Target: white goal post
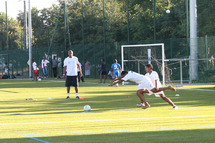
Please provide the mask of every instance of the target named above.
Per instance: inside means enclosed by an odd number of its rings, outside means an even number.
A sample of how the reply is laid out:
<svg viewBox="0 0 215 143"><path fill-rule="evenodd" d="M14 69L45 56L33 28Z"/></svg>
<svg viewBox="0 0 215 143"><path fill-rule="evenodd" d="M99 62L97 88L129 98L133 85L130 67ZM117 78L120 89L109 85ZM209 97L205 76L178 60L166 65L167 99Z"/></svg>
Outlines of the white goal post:
<svg viewBox="0 0 215 143"><path fill-rule="evenodd" d="M121 45L121 51L122 65L122 70L124 70L124 62L130 61L125 59L124 58L124 52L125 48L129 48L142 47L149 47L156 46L160 46L162 50L162 67L163 81L163 86L165 86L165 62L164 64L165 60L165 54L164 47L164 43L158 43L154 44L144 44L130 45ZM139 61L141 61L140 59Z"/></svg>

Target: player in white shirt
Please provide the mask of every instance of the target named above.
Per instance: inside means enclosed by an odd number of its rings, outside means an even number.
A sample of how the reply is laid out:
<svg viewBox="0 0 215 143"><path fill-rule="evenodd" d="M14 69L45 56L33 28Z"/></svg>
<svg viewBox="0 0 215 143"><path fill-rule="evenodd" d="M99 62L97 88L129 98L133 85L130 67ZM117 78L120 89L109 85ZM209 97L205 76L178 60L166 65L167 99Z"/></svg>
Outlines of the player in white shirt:
<svg viewBox="0 0 215 143"><path fill-rule="evenodd" d="M165 87L155 88L155 87L151 81L149 77L145 76L135 72L131 71L123 71L120 78L116 80L111 84L108 86L112 86L118 83L129 80L137 83L138 84L137 95L140 99L141 103L143 103L141 107L143 109L149 108L150 106L150 105L146 100L144 96L144 89L147 89L150 94L156 93L159 92L166 90L171 90L176 91L176 89L171 86Z"/></svg>
<svg viewBox="0 0 215 143"><path fill-rule="evenodd" d="M75 88L76 94L76 98L79 99L78 92L78 73L77 68L78 68L80 72L80 76L82 77L83 76L81 68L79 64L78 58L74 56L73 57L73 52L71 49L69 52L68 50L68 55L70 55L66 58L65 58L64 62L63 77L64 78L66 78L66 82L65 86L67 87L67 98L65 99L69 99L70 97L70 86L74 86Z"/></svg>
<svg viewBox="0 0 215 143"><path fill-rule="evenodd" d="M48 77L48 74L47 67L49 63L49 61L44 58L46 57L43 57L41 64L42 65L43 73L46 78Z"/></svg>
<svg viewBox="0 0 215 143"><path fill-rule="evenodd" d="M32 59L32 63L33 75L35 81L37 81L38 73L38 68L36 62L35 63L34 59Z"/></svg>
<svg viewBox="0 0 215 143"><path fill-rule="evenodd" d="M148 77L149 77L152 83L155 87L155 88L159 88L162 87L158 74L156 71L153 71L153 65L151 64L147 64L145 67L145 71L148 72L144 75ZM172 108L174 109L178 109L178 107L167 97L165 95L163 91L156 93L154 93L156 97L160 97L174 107ZM151 95L153 94L149 93L147 89L144 89L144 93L149 94L147 95ZM141 107L143 103L139 104L137 104L137 107Z"/></svg>

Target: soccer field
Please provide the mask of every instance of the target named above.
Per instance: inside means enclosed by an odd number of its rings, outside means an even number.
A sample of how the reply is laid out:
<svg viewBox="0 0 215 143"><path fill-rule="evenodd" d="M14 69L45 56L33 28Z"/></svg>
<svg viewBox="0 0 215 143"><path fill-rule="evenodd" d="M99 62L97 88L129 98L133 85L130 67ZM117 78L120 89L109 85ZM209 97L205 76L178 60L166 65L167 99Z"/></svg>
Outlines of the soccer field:
<svg viewBox="0 0 215 143"><path fill-rule="evenodd" d="M66 100L66 90L63 80L50 80L38 82L34 82L29 80L0 80L0 143L37 143L41 142L48 143L127 143L141 143L146 142L151 143L174 143L178 142L182 143L215 143L215 90L214 85L185 86L178 89L176 93L169 91L165 92L167 96L171 98L180 109L174 111L173 108L161 99L154 96L145 96L152 107L146 110L140 109L135 106L139 101L136 92L137 87L133 85L116 87L109 87L106 85L87 82L88 83L81 83L79 90L79 95L83 100L75 99L74 89L72 90L71 99ZM93 109L89 112L84 112L83 107L88 104ZM28 98L32 98L35 100L24 100ZM175 94L181 94L177 98Z"/></svg>

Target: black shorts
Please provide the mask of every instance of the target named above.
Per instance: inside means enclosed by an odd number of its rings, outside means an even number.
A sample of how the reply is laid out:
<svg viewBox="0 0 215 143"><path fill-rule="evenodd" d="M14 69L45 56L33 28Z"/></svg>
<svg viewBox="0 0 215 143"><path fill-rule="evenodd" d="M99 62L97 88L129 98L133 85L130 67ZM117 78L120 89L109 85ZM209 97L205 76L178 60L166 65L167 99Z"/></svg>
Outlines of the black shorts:
<svg viewBox="0 0 215 143"><path fill-rule="evenodd" d="M102 75L106 75L107 74L106 71L102 71L101 74Z"/></svg>
<svg viewBox="0 0 215 143"><path fill-rule="evenodd" d="M78 80L77 76L68 76L67 75L66 80L65 86L68 87L72 86L77 87L78 87Z"/></svg>

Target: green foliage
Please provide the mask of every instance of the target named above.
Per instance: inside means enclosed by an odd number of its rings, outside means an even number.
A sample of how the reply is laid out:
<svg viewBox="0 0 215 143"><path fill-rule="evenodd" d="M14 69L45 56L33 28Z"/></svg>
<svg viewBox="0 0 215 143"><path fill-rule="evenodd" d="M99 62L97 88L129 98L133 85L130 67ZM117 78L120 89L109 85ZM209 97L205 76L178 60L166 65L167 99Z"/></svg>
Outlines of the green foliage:
<svg viewBox="0 0 215 143"><path fill-rule="evenodd" d="M12 18L9 18L8 16L8 37L9 49L21 49L23 45L22 44L22 27L21 27L19 22L16 20ZM0 50L7 50L7 39L6 22L6 14L4 13L0 13L0 24L1 22L0 27Z"/></svg>
<svg viewBox="0 0 215 143"><path fill-rule="evenodd" d="M72 45L83 44L96 44L106 42L106 43L123 42L128 41L128 34L130 38L130 42L135 41L135 42L140 41L153 40L154 24L153 0L105 0L104 16L103 13L103 0L83 0L83 5L81 0L75 0L73 1L68 1L67 6L68 18L71 37ZM156 34L157 40L176 38L186 38L186 28L187 24L186 17L186 9L185 0L173 0L169 1L165 0L156 0ZM45 8L41 10L32 7L33 44L34 46L41 47L48 47L56 24L58 14L60 9L61 1L59 1L58 5L53 5L49 8ZM198 33L200 37L205 35L212 36L215 34L214 28L215 30L214 15L215 15L214 8L215 2L211 0L199 1L197 1L198 7ZM18 49L22 47L23 39L21 35L24 23L23 18L23 13L20 11L16 20L9 18L9 37L10 49ZM59 20L59 24L55 36L53 46L64 46L65 39L64 34L69 34L64 29L64 7L62 9ZM5 29L5 14L1 13L0 17L1 39L0 47L4 50L6 46L5 40L6 36ZM170 9L171 13L166 15L166 9ZM66 40L68 42L68 36Z"/></svg>

